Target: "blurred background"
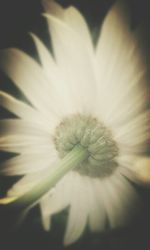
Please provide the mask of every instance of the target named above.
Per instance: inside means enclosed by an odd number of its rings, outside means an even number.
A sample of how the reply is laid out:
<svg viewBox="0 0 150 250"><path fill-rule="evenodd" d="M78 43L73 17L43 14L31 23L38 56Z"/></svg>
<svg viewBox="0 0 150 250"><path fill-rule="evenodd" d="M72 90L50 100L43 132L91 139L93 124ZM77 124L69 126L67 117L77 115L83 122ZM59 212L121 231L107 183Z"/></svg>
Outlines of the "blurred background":
<svg viewBox="0 0 150 250"><path fill-rule="evenodd" d="M49 43L47 31L47 26L41 15L43 11L40 0L32 0L28 1L24 0L0 0L0 49L11 47L16 47L20 48L33 56L38 60L35 47L27 32L31 31L42 37L46 44ZM67 248L69 250L81 250L85 249L100 250L150 250L150 188L146 187L140 187L135 185L135 187L139 193L142 207L138 216L129 225L124 228L110 231L100 234L91 234L88 228L79 241ZM8 213L0 210L0 249L5 250L13 249L16 250L46 250L50 249L55 250L63 250L62 240L66 224L66 220L68 211L66 210L60 214L53 217L51 232L44 232L41 225L39 208L37 206L31 210L26 219L18 231L8 235L7 230L3 233L3 229L5 222L7 225L9 218ZM100 31L101 24L107 12L115 0L59 0L58 2L65 6L74 5L82 12L86 19L90 28L94 43L95 43ZM147 59L147 63L149 67L150 51L150 4L149 0L128 0L127 3L129 7L131 16L131 28L135 30L138 26L143 25L143 46ZM14 94L20 98L24 98L15 87L1 72L0 75L0 88ZM12 178L0 177L0 187L1 197L5 192L5 190L11 186L15 182L17 178ZM0 109L0 118L13 116L7 113L5 109ZM10 155L0 152L0 160L3 160ZM10 215L15 218L15 215Z"/></svg>

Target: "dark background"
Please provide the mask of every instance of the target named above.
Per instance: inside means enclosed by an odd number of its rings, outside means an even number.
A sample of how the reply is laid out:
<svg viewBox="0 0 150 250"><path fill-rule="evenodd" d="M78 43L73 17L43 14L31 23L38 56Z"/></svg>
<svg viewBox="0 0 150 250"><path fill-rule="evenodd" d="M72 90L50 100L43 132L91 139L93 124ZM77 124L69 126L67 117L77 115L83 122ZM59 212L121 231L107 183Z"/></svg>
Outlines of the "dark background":
<svg viewBox="0 0 150 250"><path fill-rule="evenodd" d="M39 0L0 0L0 50L9 47L18 47L26 51L36 58L39 59L37 57L35 48L29 36L27 35L29 31L32 31L39 35L47 41L47 28L46 24L41 16L43 10ZM100 234L91 234L87 228L85 233L79 241L67 248L70 250L78 250L89 249L96 250L150 250L150 193L149 188L143 187L135 187L138 191L140 195L141 203L143 206L139 215L130 225L122 229L115 230ZM39 208L37 207L32 209L23 224L18 231L11 234L2 229L6 227L11 216L15 218L14 214L11 215L0 210L0 250L7 250L12 249L17 250L46 250L50 249L55 250L63 250L62 240L65 227L66 226L67 210L58 215L53 217L52 229L50 233L45 233L42 229L41 225ZM96 41L102 20L114 1L112 0L61 0L60 3L66 6L70 4L73 4L79 8L86 18L90 27L94 42ZM131 13L131 27L134 29L142 23L145 29L145 33L143 34L145 50L149 60L150 56L150 51L149 47L150 41L150 11L149 0L131 0L126 2L128 3ZM17 96L17 90L7 81L3 81L4 77L1 72L0 79L0 88L12 92ZM0 178L0 186L1 194L3 194L6 188L12 185L15 180L14 178L4 178ZM5 110L1 110L1 117L7 117ZM0 156L1 160L7 156L1 153Z"/></svg>

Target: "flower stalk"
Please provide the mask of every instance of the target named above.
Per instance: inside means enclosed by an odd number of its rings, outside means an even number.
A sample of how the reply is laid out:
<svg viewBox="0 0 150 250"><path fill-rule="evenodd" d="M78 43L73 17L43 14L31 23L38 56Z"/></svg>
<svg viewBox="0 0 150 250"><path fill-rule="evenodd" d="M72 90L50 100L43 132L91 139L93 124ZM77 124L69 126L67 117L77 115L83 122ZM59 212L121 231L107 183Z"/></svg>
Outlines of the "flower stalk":
<svg viewBox="0 0 150 250"><path fill-rule="evenodd" d="M9 198L6 198L4 198L4 202L0 202L1 204L7 204L7 205L7 207L20 209L24 209L28 207L28 206L32 206L35 203L45 194L56 185L59 180L68 172L76 167L86 159L89 155L87 149L84 148L80 145L76 145L73 149L72 151L71 151L60 161L53 174L51 173L42 179L42 175L41 177L41 181L32 188L32 189L21 196L14 198L15 199L11 198L9 203ZM7 203L7 199L8 199L8 205Z"/></svg>

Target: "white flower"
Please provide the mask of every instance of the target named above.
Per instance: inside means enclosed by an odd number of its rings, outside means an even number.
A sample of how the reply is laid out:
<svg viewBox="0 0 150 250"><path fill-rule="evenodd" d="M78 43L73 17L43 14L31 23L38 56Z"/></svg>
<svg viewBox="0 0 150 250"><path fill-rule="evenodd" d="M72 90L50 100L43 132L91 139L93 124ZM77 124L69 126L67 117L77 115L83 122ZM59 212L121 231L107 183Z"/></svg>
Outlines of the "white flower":
<svg viewBox="0 0 150 250"><path fill-rule="evenodd" d="M66 9L51 1L45 0L44 2L47 12L46 16L52 41L52 45L54 53L54 58L39 38L32 34L41 62L41 66L28 55L18 49L8 49L2 52L1 67L8 76L23 93L31 104L26 103L4 92L0 91L1 105L19 118L1 120L1 130L0 149L6 151L20 153L14 157L1 164L1 173L8 175L26 175L8 191L8 197L19 196L31 189L51 172L52 176L55 171L55 165L61 163L61 158L71 151L76 144L82 144L83 148L88 149L88 159L74 169L65 174L60 181L39 200L44 228L49 231L50 225L50 219L52 215L59 212L65 208L69 207L69 213L65 238L65 244L70 244L78 239L88 224L92 231L99 231L105 229L106 219L112 228L126 221L129 210L137 195L132 186L125 176L131 177L130 170L134 176L135 166L140 156L144 152L149 134L148 125L148 111L145 111L146 99L146 72L141 52L136 38L130 30L124 9L119 3L115 4L105 18L96 48L93 47L91 37L86 23L81 14L73 7Z"/></svg>

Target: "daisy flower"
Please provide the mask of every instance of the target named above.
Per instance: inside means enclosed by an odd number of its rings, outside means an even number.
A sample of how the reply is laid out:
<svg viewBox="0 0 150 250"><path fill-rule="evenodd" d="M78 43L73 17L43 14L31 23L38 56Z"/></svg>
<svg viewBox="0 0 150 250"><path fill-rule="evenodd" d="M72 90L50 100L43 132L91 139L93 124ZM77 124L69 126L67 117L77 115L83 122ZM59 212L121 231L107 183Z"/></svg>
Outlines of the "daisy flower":
<svg viewBox="0 0 150 250"><path fill-rule="evenodd" d="M72 7L65 9L55 2L48 0L44 0L45 14L52 42L54 57L45 45L35 34L31 34L37 49L40 60L40 64L26 53L15 48L7 49L1 52L1 68L27 98L28 104L5 92L0 92L0 105L17 116L17 118L11 119L3 119L0 123L1 127L0 150L17 153L16 156L1 163L0 173L11 176L23 176L8 192L8 196L0 201L7 204L13 200L12 204L24 207L39 203L41 210L42 222L45 229L50 229L52 215L57 213L68 207L69 212L64 240L66 245L74 242L81 236L87 224L92 231L104 230L107 221L112 228L124 224L138 195L127 178L136 176L137 170L142 167L142 155L145 151L149 135L148 122L148 111L146 111L146 73L144 61L139 45L135 36L129 29L129 21L125 10L121 3L117 2L109 11L103 23L100 36L98 40L96 48L93 46L91 36L86 21L76 8Z"/></svg>

